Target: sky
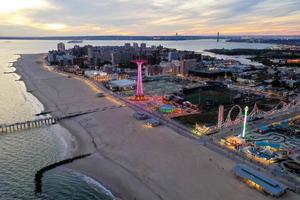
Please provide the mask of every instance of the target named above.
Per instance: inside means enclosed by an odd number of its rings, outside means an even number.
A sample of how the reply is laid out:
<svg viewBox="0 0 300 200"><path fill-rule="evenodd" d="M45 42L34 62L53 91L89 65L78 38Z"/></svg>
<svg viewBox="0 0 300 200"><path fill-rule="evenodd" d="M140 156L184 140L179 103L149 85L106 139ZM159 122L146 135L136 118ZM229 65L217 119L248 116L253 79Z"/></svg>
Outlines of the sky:
<svg viewBox="0 0 300 200"><path fill-rule="evenodd" d="M300 0L0 0L0 36L52 36L105 35L174 35L177 33L180 35L215 35L218 31L222 35L300 35Z"/></svg>

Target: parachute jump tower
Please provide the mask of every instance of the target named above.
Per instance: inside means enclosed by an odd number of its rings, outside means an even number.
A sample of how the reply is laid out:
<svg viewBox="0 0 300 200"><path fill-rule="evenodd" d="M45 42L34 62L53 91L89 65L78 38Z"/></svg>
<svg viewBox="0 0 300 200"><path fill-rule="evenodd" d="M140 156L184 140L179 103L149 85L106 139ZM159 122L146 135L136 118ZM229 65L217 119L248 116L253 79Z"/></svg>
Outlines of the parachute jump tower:
<svg viewBox="0 0 300 200"><path fill-rule="evenodd" d="M137 101L143 101L147 100L145 96L144 97L143 88L142 71L142 65L148 62L145 60L137 59L139 60L133 60L132 62L137 64L138 68L138 72L136 84L136 94L134 100Z"/></svg>

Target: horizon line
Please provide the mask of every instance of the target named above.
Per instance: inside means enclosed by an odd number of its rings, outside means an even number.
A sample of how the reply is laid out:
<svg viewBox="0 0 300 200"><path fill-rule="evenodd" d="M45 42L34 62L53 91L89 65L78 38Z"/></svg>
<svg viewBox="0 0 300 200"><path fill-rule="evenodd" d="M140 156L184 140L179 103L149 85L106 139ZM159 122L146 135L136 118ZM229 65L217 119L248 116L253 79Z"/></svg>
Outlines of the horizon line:
<svg viewBox="0 0 300 200"><path fill-rule="evenodd" d="M0 38L40 38L63 37L217 37L217 33L219 32L216 32L216 34L198 35L179 35L181 34L175 35L120 35L122 34L118 35L93 35L57 35L37 36L0 36ZM259 36L280 37L300 37L300 33L299 35L279 34L221 34L221 31L219 37L255 37Z"/></svg>

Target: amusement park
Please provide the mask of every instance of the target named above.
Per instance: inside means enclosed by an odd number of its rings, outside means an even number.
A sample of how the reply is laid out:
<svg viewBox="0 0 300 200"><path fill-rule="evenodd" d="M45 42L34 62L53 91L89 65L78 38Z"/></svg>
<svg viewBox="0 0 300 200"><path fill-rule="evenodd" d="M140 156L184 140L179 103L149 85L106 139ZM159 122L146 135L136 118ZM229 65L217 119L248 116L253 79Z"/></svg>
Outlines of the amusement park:
<svg viewBox="0 0 300 200"><path fill-rule="evenodd" d="M261 102L260 100L248 104L252 107L245 106L244 109L239 105L233 105L230 109L227 104L227 115L225 118L225 105L219 105L217 111L217 123L210 126L196 124L192 132L197 136L201 136L213 134L217 135L221 132L228 129L232 130L227 136L223 137L218 141L218 145L223 146L230 151L238 152L251 161L263 165L276 167L277 171L271 173L291 174L295 175L300 181L300 115L294 117L271 123L268 125L262 125L253 130L253 126L257 121L261 121L265 119L271 119L278 114L289 113L300 105L298 101L292 101L288 103L279 100L275 101L273 107L268 109L261 109L257 102ZM174 94L166 94L162 96L157 95L153 96L144 94L142 78L141 73L138 73L136 89L136 95L128 99L148 111L153 112L170 119L183 118L191 116L197 116L206 109L201 100L195 104L185 99L182 92L181 96ZM257 189L267 191L260 184L256 184L261 180L252 180L240 171L250 170L249 174L260 174L257 172L253 172L245 166L238 166L234 169L237 176L241 177L249 185ZM135 118L141 120L147 119L146 124L149 127L156 127L159 123L158 119L149 118L145 113L141 112L133 114ZM282 190L279 190L278 193L274 193L274 188L269 191L270 194L279 196L286 188L282 184ZM261 176L264 181L269 183L276 181ZM138 70L141 70L140 64L144 62L137 61ZM242 104L245 105L245 100ZM213 109L213 106L208 107ZM257 100L253 98L250 100ZM235 129L241 126L241 128Z"/></svg>
<svg viewBox="0 0 300 200"><path fill-rule="evenodd" d="M292 173L296 175L300 178L300 114L298 116L280 121L278 122L274 122L268 125L261 126L256 129L246 132L247 126L246 117L244 122L242 134L235 134L224 137L220 139L220 144L233 151L238 151L240 152L250 159L255 161L264 165L272 165L280 167L281 170L286 173ZM246 116L246 110L244 115Z"/></svg>
<svg viewBox="0 0 300 200"><path fill-rule="evenodd" d="M142 65L148 61L145 60L134 60L133 62L137 64L138 68L136 83L135 95L127 97L129 101L134 102L138 106L150 112L154 112L163 116L170 119L176 117L195 114L200 113L200 111L197 106L188 101L184 101L182 97L176 94L168 94L162 95L160 90L157 94L153 94L153 92L150 96L147 89L151 88L147 87L144 93L144 86L142 72ZM176 89L176 85L174 84Z"/></svg>
<svg viewBox="0 0 300 200"><path fill-rule="evenodd" d="M171 119L191 129L195 136L210 135L224 129L240 125L244 119L244 111L243 107L247 107L248 122L252 123L270 117L279 113L285 112L292 108L300 106L299 102L295 100L287 102L274 97L269 97L261 96L255 93L245 93L232 89L220 82L216 81L208 81L199 85L195 86L192 81L178 77L176 79L168 77L161 77L158 79L153 79L149 80L143 76L143 66L148 61L140 59L131 61L137 65L137 74L135 82L135 86L128 90L114 92L148 112L152 112L168 119Z"/></svg>

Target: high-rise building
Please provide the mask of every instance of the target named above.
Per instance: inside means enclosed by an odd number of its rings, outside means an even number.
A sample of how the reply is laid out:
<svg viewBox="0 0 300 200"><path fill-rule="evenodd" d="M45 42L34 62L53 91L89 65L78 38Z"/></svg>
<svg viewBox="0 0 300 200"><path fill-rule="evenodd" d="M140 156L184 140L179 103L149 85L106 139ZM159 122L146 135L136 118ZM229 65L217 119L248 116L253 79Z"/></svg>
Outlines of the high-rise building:
<svg viewBox="0 0 300 200"><path fill-rule="evenodd" d="M65 44L61 42L57 44L57 50L60 52L65 52Z"/></svg>
<svg viewBox="0 0 300 200"><path fill-rule="evenodd" d="M49 63L52 64L53 64L54 61L55 63L56 58L55 60L56 54L55 56L54 52L50 51L48 53L48 57L47 58Z"/></svg>
<svg viewBox="0 0 300 200"><path fill-rule="evenodd" d="M141 43L140 45L141 49L146 49L146 43Z"/></svg>
<svg viewBox="0 0 300 200"><path fill-rule="evenodd" d="M121 63L121 59L122 55L121 53L117 51L113 51L111 54L111 62L113 66L119 65Z"/></svg>
<svg viewBox="0 0 300 200"><path fill-rule="evenodd" d="M133 45L133 46L136 51L139 47L138 43L134 42Z"/></svg>
<svg viewBox="0 0 300 200"><path fill-rule="evenodd" d="M178 52L174 52L170 51L169 53L168 51L168 61L171 62L173 60L179 60L179 53Z"/></svg>
<svg viewBox="0 0 300 200"><path fill-rule="evenodd" d="M102 63L107 62L111 62L112 58L111 60L111 51L113 51L109 48L102 48L104 49L100 49L100 56L99 54L100 62Z"/></svg>
<svg viewBox="0 0 300 200"><path fill-rule="evenodd" d="M219 42L219 39L220 35L218 31L217 36L217 42Z"/></svg>
<svg viewBox="0 0 300 200"><path fill-rule="evenodd" d="M87 52L88 58L91 59L93 58L93 47L91 46L92 47L88 47Z"/></svg>
<svg viewBox="0 0 300 200"><path fill-rule="evenodd" d="M180 61L180 71L179 73L184 76L187 76L190 69L195 68L197 65L197 60L195 59L184 59Z"/></svg>
<svg viewBox="0 0 300 200"><path fill-rule="evenodd" d="M56 56L56 58L60 66L73 65L73 62L74 56L66 54L62 55L60 55Z"/></svg>
<svg viewBox="0 0 300 200"><path fill-rule="evenodd" d="M131 44L129 43L125 43L124 47L125 45L125 49L126 47L127 49L131 47Z"/></svg>

